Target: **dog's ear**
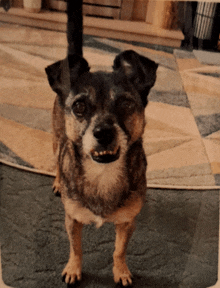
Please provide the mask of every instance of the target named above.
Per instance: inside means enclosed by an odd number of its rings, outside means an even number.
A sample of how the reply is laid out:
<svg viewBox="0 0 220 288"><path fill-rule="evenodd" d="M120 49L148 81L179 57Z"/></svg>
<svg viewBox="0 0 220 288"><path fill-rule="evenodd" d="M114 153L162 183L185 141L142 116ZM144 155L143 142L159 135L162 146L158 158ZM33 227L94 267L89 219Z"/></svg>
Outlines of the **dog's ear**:
<svg viewBox="0 0 220 288"><path fill-rule="evenodd" d="M147 96L150 90L153 86L156 80L156 72L158 65L153 61L131 50L128 50L121 53L115 58L113 68L114 70L124 74L130 82L134 85L136 89L139 93L141 97L144 107L147 105Z"/></svg>
<svg viewBox="0 0 220 288"><path fill-rule="evenodd" d="M87 61L79 55L73 54L74 55L70 55L63 60L56 62L53 64L45 68L49 83L53 91L55 91L58 95L60 97L61 103L64 101L69 94L72 85L76 82L78 77L84 73L89 71L89 67Z"/></svg>

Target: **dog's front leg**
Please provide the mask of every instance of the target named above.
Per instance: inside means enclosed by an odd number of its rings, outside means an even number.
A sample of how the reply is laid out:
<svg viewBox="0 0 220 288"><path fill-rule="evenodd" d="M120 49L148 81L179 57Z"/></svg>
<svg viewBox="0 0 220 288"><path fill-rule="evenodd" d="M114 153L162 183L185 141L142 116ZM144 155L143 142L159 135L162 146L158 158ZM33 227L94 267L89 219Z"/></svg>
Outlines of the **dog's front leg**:
<svg viewBox="0 0 220 288"><path fill-rule="evenodd" d="M129 240L135 228L135 225L134 220L133 222L120 224L116 224L116 231L115 250L113 255L114 261L113 271L114 277L114 281L117 283L121 281L123 286L131 285L132 283L132 276L126 264L126 251Z"/></svg>
<svg viewBox="0 0 220 288"><path fill-rule="evenodd" d="M82 253L81 240L82 230L83 224L78 222L77 221L72 219L66 214L65 219L65 224L69 239L70 245L70 255L69 260L67 264L62 273L63 278L64 279L62 280L68 284L72 284L76 282L76 280L81 280L82 262Z"/></svg>
<svg viewBox="0 0 220 288"><path fill-rule="evenodd" d="M53 183L53 191L55 195L56 196L60 197L61 196L60 193L60 189L61 191L60 186L60 177L59 166L57 162L56 167L56 175L55 179Z"/></svg>

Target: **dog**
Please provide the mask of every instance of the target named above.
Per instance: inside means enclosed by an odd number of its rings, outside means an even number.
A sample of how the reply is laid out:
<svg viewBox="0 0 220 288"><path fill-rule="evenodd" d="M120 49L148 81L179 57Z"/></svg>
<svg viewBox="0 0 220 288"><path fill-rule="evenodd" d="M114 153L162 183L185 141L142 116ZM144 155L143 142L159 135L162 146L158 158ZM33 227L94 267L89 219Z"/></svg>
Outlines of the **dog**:
<svg viewBox="0 0 220 288"><path fill-rule="evenodd" d="M146 186L146 168L147 164L142 142L142 138L145 126L145 108L147 104L147 96L156 79L156 72L158 65L153 61L140 55L132 50L128 50L117 55L114 61L112 72L91 72L87 61L81 56L74 54L47 67L46 72L50 86L57 95L55 100L53 112L53 146L54 152L57 156L57 173L54 185L55 192L60 192L65 211L65 225L70 244L70 253L69 260L62 273L64 281L69 285L81 280L82 264L81 231L84 224L95 223L98 228L106 222L114 222L116 229L115 250L113 256L113 273L115 283L121 282L123 286L132 285L132 276L126 264L126 248L129 240L135 228L135 219L145 202Z"/></svg>

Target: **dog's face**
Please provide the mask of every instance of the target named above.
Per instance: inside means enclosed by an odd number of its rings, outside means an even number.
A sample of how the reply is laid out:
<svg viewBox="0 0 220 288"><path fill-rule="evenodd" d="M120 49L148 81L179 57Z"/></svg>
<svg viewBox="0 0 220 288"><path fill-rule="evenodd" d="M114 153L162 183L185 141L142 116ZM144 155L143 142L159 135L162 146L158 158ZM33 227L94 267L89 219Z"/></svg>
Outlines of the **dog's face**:
<svg viewBox="0 0 220 288"><path fill-rule="evenodd" d="M60 99L60 105L62 105L65 112L65 121L66 135L72 142L81 147L81 152L84 157L99 163L110 163L117 160L124 155L130 146L142 136L145 124L144 113L144 109L147 104L147 96L156 79L156 74L157 64L147 58L143 57L132 51L125 51L117 56L115 59L112 73L106 73L102 72L90 73L87 61L77 55L73 55L46 68L49 82L52 88L58 95Z"/></svg>
<svg viewBox="0 0 220 288"><path fill-rule="evenodd" d="M119 79L121 75L118 73L104 74L106 73L84 73L78 80L76 84L71 91L65 102L65 111L66 131L67 137L75 143L82 142L82 151L84 156L90 157L95 161L101 163L109 163L119 159L120 155L124 155L129 145L138 139L142 135L144 126L144 109L140 98L138 94L135 90L125 78Z"/></svg>

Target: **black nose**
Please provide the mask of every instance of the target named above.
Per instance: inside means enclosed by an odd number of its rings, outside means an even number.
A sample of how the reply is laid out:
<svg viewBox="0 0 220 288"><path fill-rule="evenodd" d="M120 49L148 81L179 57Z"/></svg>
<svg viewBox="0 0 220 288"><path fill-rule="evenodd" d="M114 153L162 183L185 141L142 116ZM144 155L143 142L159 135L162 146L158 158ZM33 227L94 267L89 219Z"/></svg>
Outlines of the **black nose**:
<svg viewBox="0 0 220 288"><path fill-rule="evenodd" d="M95 138L96 138L99 143L99 144L106 145L112 143L113 139L114 140L116 132L115 128L111 125L103 123L95 127L94 131L93 129L93 134Z"/></svg>

